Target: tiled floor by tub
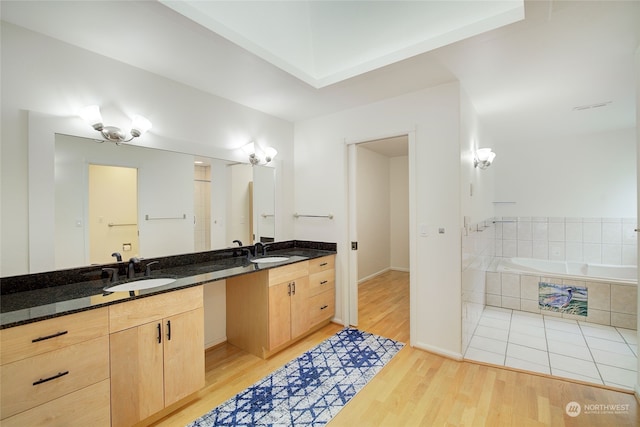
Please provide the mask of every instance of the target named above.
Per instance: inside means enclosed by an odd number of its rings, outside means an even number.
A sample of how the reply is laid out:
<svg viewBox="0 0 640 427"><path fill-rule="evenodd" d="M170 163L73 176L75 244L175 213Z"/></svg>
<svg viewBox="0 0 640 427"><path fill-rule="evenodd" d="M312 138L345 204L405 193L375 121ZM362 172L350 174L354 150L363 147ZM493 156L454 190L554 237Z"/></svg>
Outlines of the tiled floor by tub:
<svg viewBox="0 0 640 427"><path fill-rule="evenodd" d="M557 376L632 390L636 381L638 346L636 330L625 329L493 307L486 307L465 354L466 359L548 374Z"/></svg>

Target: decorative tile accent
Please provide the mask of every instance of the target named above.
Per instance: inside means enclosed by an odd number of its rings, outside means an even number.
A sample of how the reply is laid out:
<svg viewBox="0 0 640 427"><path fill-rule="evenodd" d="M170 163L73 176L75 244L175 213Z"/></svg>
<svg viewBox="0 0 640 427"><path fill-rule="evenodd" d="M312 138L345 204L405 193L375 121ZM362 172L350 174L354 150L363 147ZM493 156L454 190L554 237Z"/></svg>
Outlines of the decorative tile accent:
<svg viewBox="0 0 640 427"><path fill-rule="evenodd" d="M338 413L351 398L367 384L405 344L351 328L346 328L290 362L205 415L191 423L188 427L231 426L317 426L326 424Z"/></svg>
<svg viewBox="0 0 640 427"><path fill-rule="evenodd" d="M587 303L588 297L587 288L573 285L563 285L541 281L539 284L539 305L542 310L554 311L574 315L586 317L588 307Z"/></svg>

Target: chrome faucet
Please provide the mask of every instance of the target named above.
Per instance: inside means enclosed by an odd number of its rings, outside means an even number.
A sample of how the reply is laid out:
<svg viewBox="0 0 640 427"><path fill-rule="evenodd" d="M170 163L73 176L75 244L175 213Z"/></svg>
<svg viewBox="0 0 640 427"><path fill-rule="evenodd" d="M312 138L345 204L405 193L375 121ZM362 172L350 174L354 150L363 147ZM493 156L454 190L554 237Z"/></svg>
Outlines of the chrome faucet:
<svg viewBox="0 0 640 427"><path fill-rule="evenodd" d="M135 277L135 264L139 264L140 260L136 257L132 257L129 261L127 272L127 278L131 279Z"/></svg>
<svg viewBox="0 0 640 427"><path fill-rule="evenodd" d="M154 261L147 263L145 269L145 276L147 277L151 276L151 266L155 264L159 264L159 261Z"/></svg>
<svg viewBox="0 0 640 427"><path fill-rule="evenodd" d="M113 283L119 281L119 277L118 268L102 268L102 271L108 273L110 273L110 282Z"/></svg>
<svg viewBox="0 0 640 427"><path fill-rule="evenodd" d="M266 254L266 249L265 245L261 242L256 242L254 246L254 252L255 256L258 256L259 254L264 255Z"/></svg>

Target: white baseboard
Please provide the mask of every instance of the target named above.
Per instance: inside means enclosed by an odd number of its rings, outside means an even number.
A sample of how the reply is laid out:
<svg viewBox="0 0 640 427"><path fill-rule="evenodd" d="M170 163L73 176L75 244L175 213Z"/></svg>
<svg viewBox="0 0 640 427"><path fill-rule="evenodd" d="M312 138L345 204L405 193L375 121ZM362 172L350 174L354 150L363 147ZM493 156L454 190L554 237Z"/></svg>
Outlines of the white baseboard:
<svg viewBox="0 0 640 427"><path fill-rule="evenodd" d="M387 272L392 271L410 272L411 271L407 268L389 267L372 274L358 280L358 284L362 284L361 283L374 278Z"/></svg>
<svg viewBox="0 0 640 427"><path fill-rule="evenodd" d="M464 356L460 353L447 350L437 347L422 343L419 342L412 345L416 348L437 354L444 357L458 361L462 361Z"/></svg>

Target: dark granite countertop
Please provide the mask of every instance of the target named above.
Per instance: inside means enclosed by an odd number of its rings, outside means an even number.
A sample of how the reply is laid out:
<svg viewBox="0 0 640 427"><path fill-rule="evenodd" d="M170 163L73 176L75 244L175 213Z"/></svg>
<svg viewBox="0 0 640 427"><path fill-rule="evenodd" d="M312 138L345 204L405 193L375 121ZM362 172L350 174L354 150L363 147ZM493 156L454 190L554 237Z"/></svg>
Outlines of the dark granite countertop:
<svg viewBox="0 0 640 427"><path fill-rule="evenodd" d="M3 329L54 317L92 309L198 285L281 266L336 253L336 244L302 241L289 241L269 244L268 256L288 256L287 261L271 263L253 263L244 254L249 247L243 247L150 259L142 259L136 267L136 278L126 279L125 269L128 262L91 266L72 269L0 278L0 329ZM132 280L144 280L146 264L151 264L151 278L171 278L176 280L168 285L142 290L109 293L104 291L105 288ZM114 268L119 270L121 280L112 284L105 268Z"/></svg>

